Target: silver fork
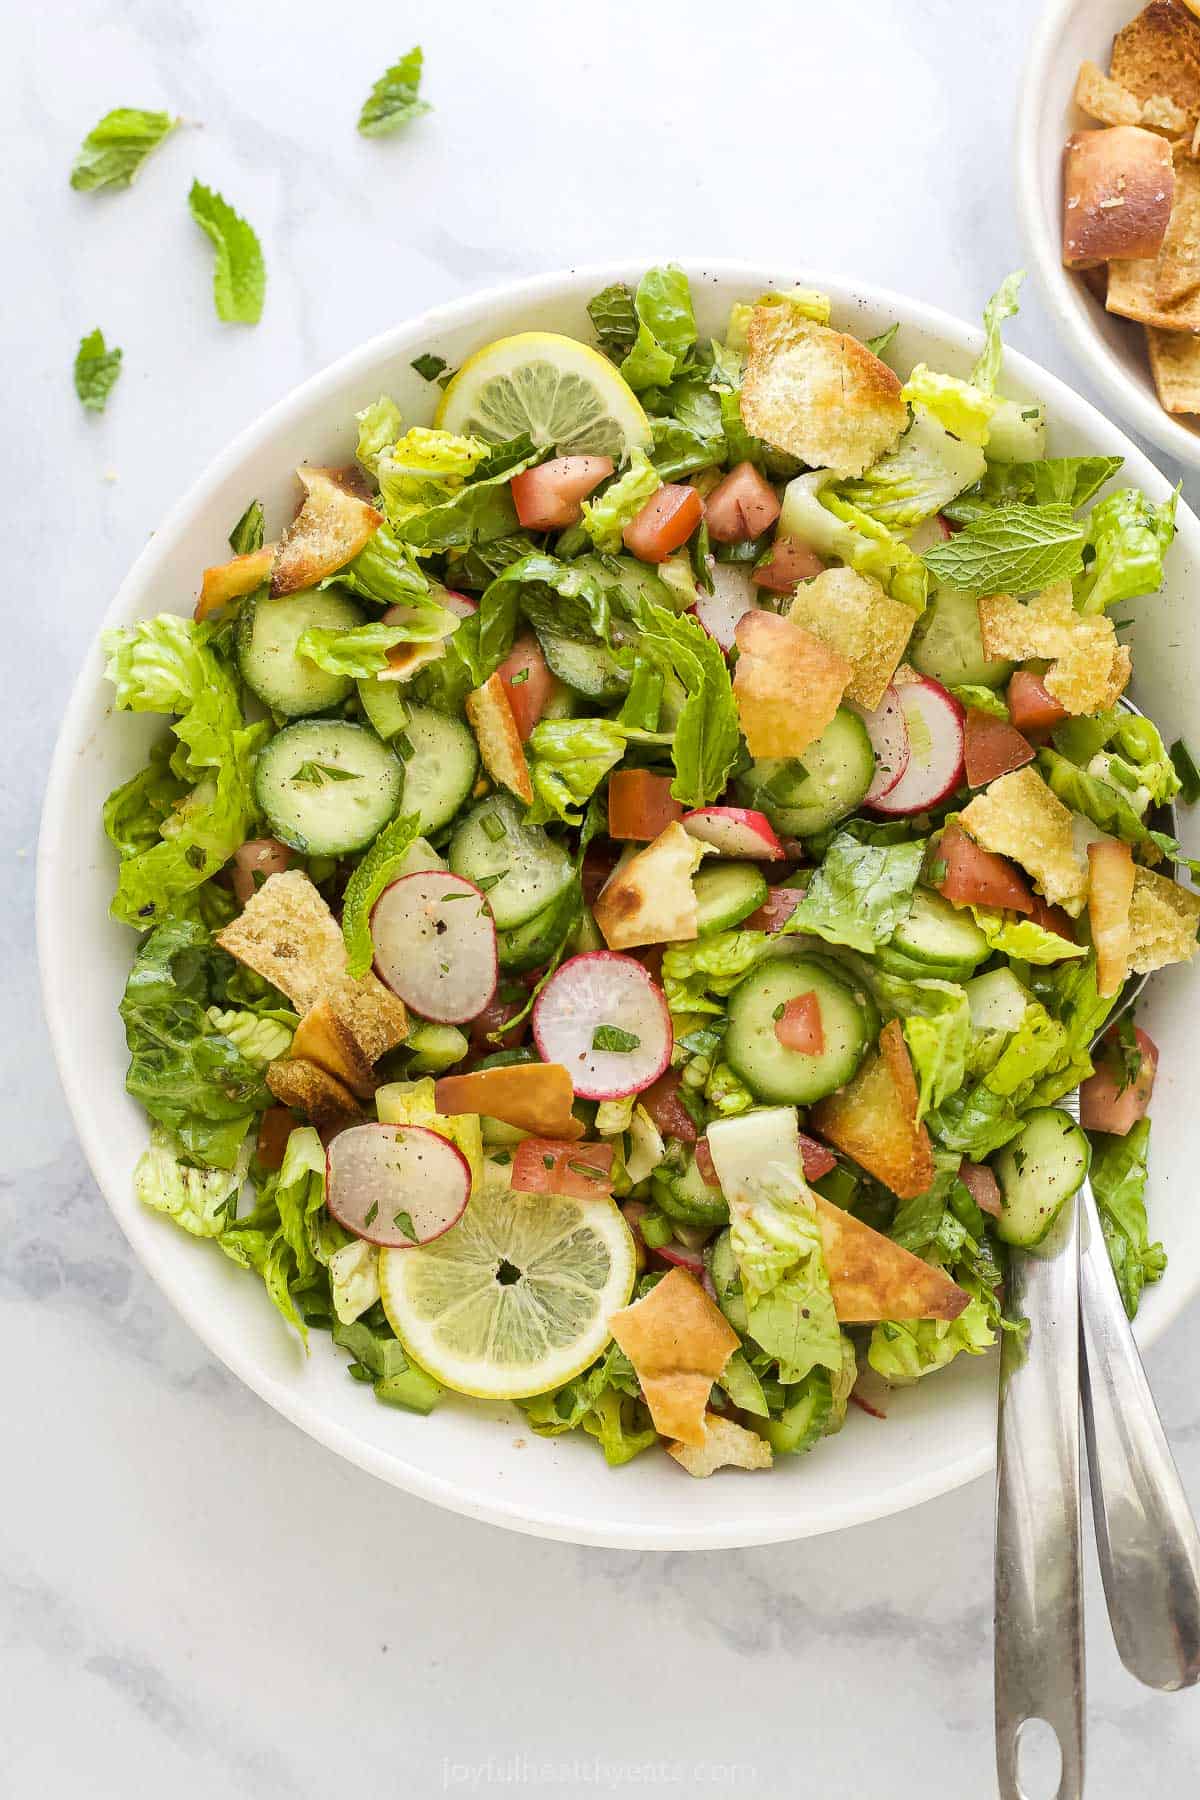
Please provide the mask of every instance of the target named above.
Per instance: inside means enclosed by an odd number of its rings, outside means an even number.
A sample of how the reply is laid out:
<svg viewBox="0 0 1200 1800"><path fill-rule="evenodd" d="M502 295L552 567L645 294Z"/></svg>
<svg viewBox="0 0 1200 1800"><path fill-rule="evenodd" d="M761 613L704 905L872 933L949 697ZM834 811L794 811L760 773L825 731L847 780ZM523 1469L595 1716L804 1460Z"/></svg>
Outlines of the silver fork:
<svg viewBox="0 0 1200 1800"><path fill-rule="evenodd" d="M1161 1424L1113 1274L1090 1181L1086 1181L1037 1250L1010 1252L1006 1305L1010 1317L1029 1320L1027 1341L1006 1332L1001 1357L995 1568L995 1717L1000 1800L1025 1800L1018 1769L1021 1731L1029 1720L1046 1720L1057 1738L1062 1770L1053 1800L1079 1800L1084 1770L1084 1672L1078 1398L1082 1401L1099 1560L1110 1621L1122 1662L1140 1681L1173 1691L1200 1679L1200 1539ZM1129 986L1106 1023L1106 1031L1134 1004L1146 982L1144 976ZM1079 1091L1057 1102L1078 1119ZM1174 809L1163 808L1159 823L1174 836Z"/></svg>

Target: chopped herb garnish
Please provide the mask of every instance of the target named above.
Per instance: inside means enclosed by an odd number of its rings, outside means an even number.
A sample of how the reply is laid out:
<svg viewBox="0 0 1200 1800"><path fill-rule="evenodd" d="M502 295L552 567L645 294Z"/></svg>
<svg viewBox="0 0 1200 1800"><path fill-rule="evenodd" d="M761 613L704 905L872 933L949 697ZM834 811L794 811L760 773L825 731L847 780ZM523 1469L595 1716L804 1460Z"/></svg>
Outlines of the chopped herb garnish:
<svg viewBox="0 0 1200 1800"><path fill-rule="evenodd" d="M772 1016L773 1020L778 1021L783 1018L786 1008L786 1003L781 1002L773 1009Z"/></svg>
<svg viewBox="0 0 1200 1800"><path fill-rule="evenodd" d="M512 1162L511 1152L507 1150L499 1150L490 1153L491 1160L498 1165L505 1166Z"/></svg>
<svg viewBox="0 0 1200 1800"><path fill-rule="evenodd" d="M364 1226L369 1228L374 1223L378 1216L379 1209L377 1201L372 1203L364 1217Z"/></svg>
<svg viewBox="0 0 1200 1800"><path fill-rule="evenodd" d="M569 1170L579 1175L599 1181L602 1173L597 1166L578 1161L570 1161L567 1165Z"/></svg>
<svg viewBox="0 0 1200 1800"><path fill-rule="evenodd" d="M255 499L248 506L229 535L228 541L231 549L238 555L253 553L263 548L265 533L264 509L261 500Z"/></svg>
<svg viewBox="0 0 1200 1800"><path fill-rule="evenodd" d="M422 76L423 54L420 47L415 47L387 70L374 85L360 112L357 129L364 135L383 135L432 110L429 103L419 98L418 92Z"/></svg>
<svg viewBox="0 0 1200 1800"><path fill-rule="evenodd" d="M423 353L411 361L411 367L428 382L434 381L448 366L445 358L429 353Z"/></svg>
<svg viewBox="0 0 1200 1800"><path fill-rule="evenodd" d="M592 1048L597 1051L619 1053L628 1053L638 1048L641 1041L639 1036L628 1032L619 1027L605 1024L595 1028L592 1038Z"/></svg>
<svg viewBox="0 0 1200 1800"><path fill-rule="evenodd" d="M555 1165L555 1158L551 1155L543 1155L542 1159L544 1168L548 1171L552 1171Z"/></svg>
<svg viewBox="0 0 1200 1800"><path fill-rule="evenodd" d="M1118 1096L1136 1082L1140 1076L1143 1058L1138 1042L1132 1016L1127 1015L1120 1020L1116 1030L1116 1041L1118 1064Z"/></svg>
<svg viewBox="0 0 1200 1800"><path fill-rule="evenodd" d="M948 870L948 865L945 859L938 858L931 862L928 869L928 878L930 885L937 887L947 878Z"/></svg>
<svg viewBox="0 0 1200 1800"><path fill-rule="evenodd" d="M97 328L80 340L74 364L74 382L77 394L83 406L90 411L103 411L110 393L120 373L122 354L121 348L107 349L102 331Z"/></svg>
<svg viewBox="0 0 1200 1800"><path fill-rule="evenodd" d="M468 900L474 897L470 890L463 891L459 890L443 894L441 898L444 903L455 901L459 901Z"/></svg>
<svg viewBox="0 0 1200 1800"><path fill-rule="evenodd" d="M333 781L354 781L360 778L356 772L308 759L300 764L291 778L293 785L307 785L319 787Z"/></svg>
<svg viewBox="0 0 1200 1800"><path fill-rule="evenodd" d="M406 1236L415 1242L417 1237L410 1213L404 1210L398 1210L393 1216L393 1224L395 1228L404 1232Z"/></svg>
<svg viewBox="0 0 1200 1800"><path fill-rule="evenodd" d="M529 668L526 667L519 670L510 677L508 683L511 688L525 683L529 677Z"/></svg>
<svg viewBox="0 0 1200 1800"><path fill-rule="evenodd" d="M483 892L488 892L507 875L508 869L482 878L475 884Z"/></svg>
<svg viewBox="0 0 1200 1800"><path fill-rule="evenodd" d="M1200 797L1200 771L1186 742L1181 737L1171 746L1170 756L1181 785L1180 796L1184 804L1193 805Z"/></svg>
<svg viewBox="0 0 1200 1800"><path fill-rule="evenodd" d="M486 836L493 842L500 842L505 837L505 828L500 818L495 813L488 813L481 819L481 824Z"/></svg>

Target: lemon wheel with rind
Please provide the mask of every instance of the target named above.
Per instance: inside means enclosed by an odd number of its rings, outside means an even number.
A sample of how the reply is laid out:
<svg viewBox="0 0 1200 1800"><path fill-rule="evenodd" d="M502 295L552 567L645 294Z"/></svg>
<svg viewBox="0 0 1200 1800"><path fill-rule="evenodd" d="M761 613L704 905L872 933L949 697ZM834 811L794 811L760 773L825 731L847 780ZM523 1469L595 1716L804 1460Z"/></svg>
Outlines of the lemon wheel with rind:
<svg viewBox="0 0 1200 1800"><path fill-rule="evenodd" d="M380 1256L381 1297L389 1322L412 1359L449 1389L481 1399L517 1399L556 1388L584 1370L610 1342L609 1317L629 1301L636 1274L636 1249L628 1225L612 1200L511 1193L492 1172L479 1186L461 1220L435 1242L410 1250L383 1250Z"/></svg>
<svg viewBox="0 0 1200 1800"><path fill-rule="evenodd" d="M553 333L527 331L497 340L467 358L448 385L437 409L435 425L458 434L502 443L528 432L539 449L554 448L562 455L608 455L619 465L635 447L650 448L651 425L639 401L613 365L598 351L571 338Z"/></svg>

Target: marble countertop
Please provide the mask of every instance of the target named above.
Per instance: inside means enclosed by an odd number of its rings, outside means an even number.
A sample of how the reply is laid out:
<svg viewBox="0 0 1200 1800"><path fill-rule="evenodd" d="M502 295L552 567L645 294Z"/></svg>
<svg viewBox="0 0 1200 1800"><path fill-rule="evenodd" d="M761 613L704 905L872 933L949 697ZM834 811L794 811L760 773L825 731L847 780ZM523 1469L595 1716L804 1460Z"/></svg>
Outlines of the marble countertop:
<svg viewBox="0 0 1200 1800"><path fill-rule="evenodd" d="M865 274L969 316L1021 256L1010 189L1010 111L1036 0L969 9L958 0L861 0L854 8L761 0L750 16L724 5L412 4L403 11L365 0L346 16L309 1L63 0L28 13L2 72L9 424L0 453L10 556L3 843L10 900L4 948L0 1354L7 1372L0 1470L0 1795L5 1800L123 1800L129 1792L300 1800L332 1793L429 1794L519 1785L558 1795L653 1785L672 1791L922 1800L943 1781L970 1797L992 1793L990 1483L838 1537L736 1553L650 1557L540 1543L438 1512L376 1482L304 1438L218 1367L137 1267L91 1181L61 1099L40 1015L33 949L33 855L44 771L74 668L115 586L159 517L230 436L303 377L404 314L507 276L612 255L766 255ZM1091 1796L1191 1792L1200 1750L1200 1695L1156 1697L1121 1672L1090 1579ZM271 280L259 329L220 326L211 313L208 251L183 204L193 174L221 190L259 229ZM76 196L65 178L77 141L100 113L117 104L170 107L189 119L127 194ZM1151 1375L1192 1497L1200 1504L1199 1310L1150 1356ZM358 104L382 68L416 40L425 46L431 115L402 137L369 143L353 131ZM124 374L103 419L83 416L69 382L78 337L98 323L125 352ZM1077 381L1032 291L1010 340Z"/></svg>

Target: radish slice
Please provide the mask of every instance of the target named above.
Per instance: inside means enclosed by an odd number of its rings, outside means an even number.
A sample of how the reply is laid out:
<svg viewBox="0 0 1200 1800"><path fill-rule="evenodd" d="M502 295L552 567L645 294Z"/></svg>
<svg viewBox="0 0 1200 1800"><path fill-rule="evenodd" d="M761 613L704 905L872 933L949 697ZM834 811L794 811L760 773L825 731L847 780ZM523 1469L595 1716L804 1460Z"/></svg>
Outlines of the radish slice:
<svg viewBox="0 0 1200 1800"><path fill-rule="evenodd" d="M955 790L964 780L964 709L946 689L932 679L924 678L901 685L896 691L907 728L910 752L909 762L900 780L886 794L872 802L874 810L890 817L925 812Z"/></svg>
<svg viewBox="0 0 1200 1800"><path fill-rule="evenodd" d="M673 1045L671 1020L664 995L641 964L631 957L607 952L591 952L568 959L548 981L533 1009L532 1028L539 1053L545 1062L562 1064L569 1071L576 1095L590 1100L616 1099L648 1088L668 1067ZM604 1047L606 1042L625 1048Z"/></svg>
<svg viewBox="0 0 1200 1800"><path fill-rule="evenodd" d="M455 590L445 589L440 596L440 605L460 618L468 618L478 611L478 601L467 595Z"/></svg>
<svg viewBox="0 0 1200 1800"><path fill-rule="evenodd" d="M392 883L381 895L370 917L375 970L388 987L425 1019L440 1023L457 1024L474 1019L492 1000L498 981L496 931L485 896L471 882L449 873L434 870L409 874Z"/></svg>
<svg viewBox="0 0 1200 1800"><path fill-rule="evenodd" d="M709 567L713 588L712 595L700 590L694 608L696 618L708 635L728 654L735 646L735 626L746 613L758 609L758 599L754 583L744 566L725 564L710 560Z"/></svg>
<svg viewBox="0 0 1200 1800"><path fill-rule="evenodd" d="M653 1248L650 1254L673 1266L683 1268L699 1279L703 1276L705 1269L704 1258L699 1251L688 1248L677 1239L673 1239L664 1244Z"/></svg>
<svg viewBox="0 0 1200 1800"><path fill-rule="evenodd" d="M451 1142L425 1127L370 1123L347 1128L333 1137L326 1152L326 1205L336 1220L362 1240L388 1248L411 1248L439 1237L463 1215L470 1194L471 1178L468 1162Z"/></svg>
<svg viewBox="0 0 1200 1800"><path fill-rule="evenodd" d="M685 813L681 821L689 835L714 847L721 856L776 861L784 859L785 853L782 843L767 819L761 812L739 807L710 806Z"/></svg>
<svg viewBox="0 0 1200 1800"><path fill-rule="evenodd" d="M907 723L896 688L889 685L878 708L872 711L851 703L851 708L862 720L867 730L876 762L875 774L864 800L864 804L873 805L897 788L908 767L911 753Z"/></svg>

